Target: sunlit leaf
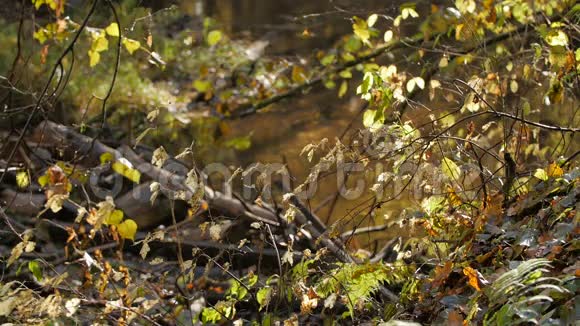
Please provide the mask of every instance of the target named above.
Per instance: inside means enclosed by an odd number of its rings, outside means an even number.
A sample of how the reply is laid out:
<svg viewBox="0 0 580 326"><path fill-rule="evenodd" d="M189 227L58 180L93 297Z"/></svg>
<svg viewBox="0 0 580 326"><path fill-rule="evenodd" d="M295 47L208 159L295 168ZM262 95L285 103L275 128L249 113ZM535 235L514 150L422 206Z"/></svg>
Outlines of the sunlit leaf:
<svg viewBox="0 0 580 326"><path fill-rule="evenodd" d="M419 17L419 14L412 8L403 8L401 12L401 16L403 20L407 19L409 17L415 18Z"/></svg>
<svg viewBox="0 0 580 326"><path fill-rule="evenodd" d="M535 177L541 180L546 181L550 178L549 177L546 171L543 169L538 168L534 173L534 177Z"/></svg>
<svg viewBox="0 0 580 326"><path fill-rule="evenodd" d="M109 25L109 26L105 28L106 33L111 36L115 37L119 37L120 35L120 29L117 23L115 22L114 22Z"/></svg>
<svg viewBox="0 0 580 326"><path fill-rule="evenodd" d="M27 188L30 183L30 179L29 175L27 171L19 171L16 175L16 180L17 186L21 189Z"/></svg>
<svg viewBox="0 0 580 326"><path fill-rule="evenodd" d="M546 35L545 40L550 46L562 46L564 47L568 45L568 36L561 30L553 30Z"/></svg>
<svg viewBox="0 0 580 326"><path fill-rule="evenodd" d="M320 61L323 66L326 66L332 63L333 63L336 58L336 55L332 54L331 54L324 56Z"/></svg>
<svg viewBox="0 0 580 326"><path fill-rule="evenodd" d="M108 225L119 225L123 219L124 216L123 211L117 209L112 212L107 216L105 218L103 222L103 224Z"/></svg>
<svg viewBox="0 0 580 326"><path fill-rule="evenodd" d="M222 38L222 32L218 30L214 30L209 32L207 38L207 42L209 46L212 46L218 43Z"/></svg>
<svg viewBox="0 0 580 326"><path fill-rule="evenodd" d="M36 279L36 280L41 281L43 277L42 269L38 261L34 260L28 263L28 267L29 271L33 274Z"/></svg>
<svg viewBox="0 0 580 326"><path fill-rule="evenodd" d="M343 80L341 84L338 93L338 97L341 98L345 95L348 89L348 85L347 81Z"/></svg>
<svg viewBox="0 0 580 326"><path fill-rule="evenodd" d="M378 16L377 14L371 14L367 19L367 23L368 27L372 27L377 22Z"/></svg>
<svg viewBox="0 0 580 326"><path fill-rule="evenodd" d="M357 17L353 17L354 22L352 26L353 28L354 33L362 42L366 44L370 44L369 42L370 36L370 32L366 21Z"/></svg>
<svg viewBox="0 0 580 326"><path fill-rule="evenodd" d="M339 75L341 78L348 79L352 78L352 72L349 70L344 70L340 72Z"/></svg>
<svg viewBox="0 0 580 326"><path fill-rule="evenodd" d="M49 180L49 177L46 173L38 178L38 182L41 187L43 188L48 184Z"/></svg>
<svg viewBox="0 0 580 326"><path fill-rule="evenodd" d="M98 34L100 36L95 37L93 40L91 47L91 51L94 52L102 52L107 50L108 48L109 43L104 33Z"/></svg>
<svg viewBox="0 0 580 326"><path fill-rule="evenodd" d="M479 285L479 281L477 271L470 267L465 267L463 270L464 276L465 274L468 278L468 284L478 291L482 291Z"/></svg>
<svg viewBox="0 0 580 326"><path fill-rule="evenodd" d="M460 169L455 162L448 158L443 158L441 165L442 172L449 178L453 180L457 180L461 174L461 169Z"/></svg>
<svg viewBox="0 0 580 326"><path fill-rule="evenodd" d="M406 87L406 88L409 93L413 91L415 88L415 86L419 87L420 89L424 89L425 85L425 82L423 78L419 77L414 77L407 82Z"/></svg>
<svg viewBox="0 0 580 326"><path fill-rule="evenodd" d="M363 125L368 128L372 126L374 124L375 120L376 111L374 110L366 110L363 115Z"/></svg>
<svg viewBox="0 0 580 326"><path fill-rule="evenodd" d="M272 288L268 287L264 287L259 290L258 291L256 295L256 299L260 306L259 311L260 311L264 308L270 303L272 291Z"/></svg>
<svg viewBox="0 0 580 326"><path fill-rule="evenodd" d="M117 224L117 229L119 234L122 238L134 240L136 232L138 227L136 222L131 219L127 219L118 225Z"/></svg>
<svg viewBox="0 0 580 326"><path fill-rule="evenodd" d="M455 5L458 10L462 13L473 13L476 9L476 4L474 0L455 0Z"/></svg>
<svg viewBox="0 0 580 326"><path fill-rule="evenodd" d="M384 42L388 43L389 42L393 39L393 31L391 30L387 30L384 34Z"/></svg>
<svg viewBox="0 0 580 326"><path fill-rule="evenodd" d="M193 87L198 91L202 93L204 93L211 89L212 88L212 84L210 81L204 80L200 80L198 79L193 82Z"/></svg>
<svg viewBox="0 0 580 326"><path fill-rule="evenodd" d="M112 165L112 169L117 173L136 183L139 183L141 175L139 171L130 167L125 164L124 164L119 161L115 161Z"/></svg>
<svg viewBox="0 0 580 326"><path fill-rule="evenodd" d="M64 201L68 199L68 194L54 194L48 198L45 204L45 207L49 208L53 213L55 213L59 212L62 208Z"/></svg>
<svg viewBox="0 0 580 326"><path fill-rule="evenodd" d="M55 10L58 8L58 4L56 0L32 0L32 2L34 5L36 10L37 10L44 4L46 4L50 9Z"/></svg>
<svg viewBox="0 0 580 326"><path fill-rule="evenodd" d="M510 91L513 93L517 93L519 86L517 81L515 80L511 80L510 85Z"/></svg>
<svg viewBox="0 0 580 326"><path fill-rule="evenodd" d="M100 55L98 52L89 50L91 51L88 51L88 55L90 60L89 63L92 68L100 62Z"/></svg>
<svg viewBox="0 0 580 326"><path fill-rule="evenodd" d="M114 160L114 158L113 154L109 152L106 152L101 155L100 156L100 160L101 164L105 164Z"/></svg>
<svg viewBox="0 0 580 326"><path fill-rule="evenodd" d="M126 38L123 38L122 42L129 54L132 54L141 47L140 42L138 41Z"/></svg>
<svg viewBox="0 0 580 326"><path fill-rule="evenodd" d="M33 38L37 40L38 40L40 44L44 44L48 37L48 36L46 32L43 28L39 28L35 33L34 31Z"/></svg>
<svg viewBox="0 0 580 326"><path fill-rule="evenodd" d="M224 146L233 148L239 151L243 151L246 150L251 147L251 137L252 136L248 135L247 136L243 136L231 139L225 142Z"/></svg>
<svg viewBox="0 0 580 326"><path fill-rule="evenodd" d="M551 163L547 168L547 175L550 177L557 178L562 177L564 171L563 170L559 165L555 163Z"/></svg>

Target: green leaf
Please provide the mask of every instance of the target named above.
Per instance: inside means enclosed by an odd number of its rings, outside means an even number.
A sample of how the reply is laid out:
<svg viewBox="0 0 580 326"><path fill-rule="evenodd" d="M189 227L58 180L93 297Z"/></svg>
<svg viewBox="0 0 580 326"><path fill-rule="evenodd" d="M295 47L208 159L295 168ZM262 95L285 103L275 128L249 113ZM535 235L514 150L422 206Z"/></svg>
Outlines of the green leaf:
<svg viewBox="0 0 580 326"><path fill-rule="evenodd" d="M222 32L218 30L214 30L209 32L207 38L207 42L209 46L212 46L218 43L222 38Z"/></svg>
<svg viewBox="0 0 580 326"><path fill-rule="evenodd" d="M129 54L132 54L141 47L140 42L138 41L126 38L125 39L124 37L122 42Z"/></svg>
<svg viewBox="0 0 580 326"><path fill-rule="evenodd" d="M28 263L28 267L29 271L33 274L37 281L41 281L43 277L42 269L38 261L34 260Z"/></svg>
<svg viewBox="0 0 580 326"><path fill-rule="evenodd" d="M448 177L453 180L457 180L461 174L461 170L460 169L455 162L448 158L443 158L441 165L442 172Z"/></svg>
<svg viewBox="0 0 580 326"><path fill-rule="evenodd" d="M105 30L108 35L115 37L119 37L120 35L120 29L117 23L115 22L114 22L110 24Z"/></svg>
<svg viewBox="0 0 580 326"><path fill-rule="evenodd" d="M211 307L207 307L202 310L201 315L201 319L203 323L215 323L221 320L222 316L221 315L216 309L216 308Z"/></svg>
<svg viewBox="0 0 580 326"><path fill-rule="evenodd" d="M266 288L262 288L257 292L256 296L256 300L260 305L259 312L269 304L271 300L272 288L268 287L264 287Z"/></svg>
<svg viewBox="0 0 580 326"><path fill-rule="evenodd" d="M17 186L21 189L27 188L30 183L30 179L29 175L27 171L19 171L16 175L16 180Z"/></svg>
<svg viewBox="0 0 580 326"><path fill-rule="evenodd" d="M373 73L369 72L366 72L363 77L363 81L361 85L360 86L360 92L358 88L357 90L357 94L364 94L368 93L373 86L374 82L374 78Z"/></svg>
<svg viewBox="0 0 580 326"><path fill-rule="evenodd" d="M348 79L352 78L352 72L349 70L344 70L340 72L339 75L341 78Z"/></svg>
<svg viewBox="0 0 580 326"><path fill-rule="evenodd" d="M333 63L336 58L336 55L332 54L331 54L324 56L320 61L323 66L326 66L332 63Z"/></svg>
<svg viewBox="0 0 580 326"><path fill-rule="evenodd" d="M244 136L231 139L227 141L223 144L227 147L233 148L239 151L243 151L246 150L251 147L251 135L246 135L248 136Z"/></svg>
<svg viewBox="0 0 580 326"><path fill-rule="evenodd" d="M371 127L374 124L375 120L374 120L375 118L376 110L371 110L369 109L368 111L367 109L363 115L363 125L367 128Z"/></svg>
<svg viewBox="0 0 580 326"><path fill-rule="evenodd" d="M345 95L348 89L348 84L346 80L343 80L341 84L338 93L338 97L341 98Z"/></svg>
<svg viewBox="0 0 580 326"><path fill-rule="evenodd" d="M246 296L248 294L248 290L239 282L236 280L232 279L230 282L231 285L229 291L228 291L230 295L238 300L243 300Z"/></svg>
<svg viewBox="0 0 580 326"><path fill-rule="evenodd" d="M119 234L122 238L134 240L136 232L138 227L136 222L131 219L127 219L121 223L117 226L117 229Z"/></svg>

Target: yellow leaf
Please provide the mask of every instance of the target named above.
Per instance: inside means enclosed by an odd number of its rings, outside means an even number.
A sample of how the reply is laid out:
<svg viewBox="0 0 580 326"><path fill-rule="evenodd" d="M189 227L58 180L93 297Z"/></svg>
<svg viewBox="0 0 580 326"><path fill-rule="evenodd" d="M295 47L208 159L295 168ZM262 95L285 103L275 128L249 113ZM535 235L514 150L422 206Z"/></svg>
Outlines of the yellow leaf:
<svg viewBox="0 0 580 326"><path fill-rule="evenodd" d="M115 161L112 165L112 169L117 173L136 183L139 183L140 179L140 173L139 171L128 166L118 161Z"/></svg>
<svg viewBox="0 0 580 326"><path fill-rule="evenodd" d="M549 179L549 176L545 170L543 169L537 168L534 174L534 176L537 178L541 180L546 181Z"/></svg>
<svg viewBox="0 0 580 326"><path fill-rule="evenodd" d="M134 240L136 232L138 227L136 223L136 222L131 219L127 219L121 223L117 226L117 229L119 234L122 238Z"/></svg>
<svg viewBox="0 0 580 326"><path fill-rule="evenodd" d="M40 44L43 44L47 39L47 35L46 31L42 28L40 28L33 34L33 38L39 41Z"/></svg>
<svg viewBox="0 0 580 326"><path fill-rule="evenodd" d="M138 41L126 38L123 38L123 44L129 53L132 54L141 47L140 42Z"/></svg>
<svg viewBox="0 0 580 326"><path fill-rule="evenodd" d="M209 32L207 37L207 41L208 45L212 46L218 43L222 38L222 33L218 30L214 30L210 32Z"/></svg>
<svg viewBox="0 0 580 326"><path fill-rule="evenodd" d="M38 178L38 182L41 187L45 187L48 184L49 178L47 174L44 174Z"/></svg>
<svg viewBox="0 0 580 326"><path fill-rule="evenodd" d="M120 33L120 30L118 24L115 22L114 22L110 24L105 30L108 35L115 37L119 37Z"/></svg>
<svg viewBox="0 0 580 326"><path fill-rule="evenodd" d="M211 89L212 88L212 84L210 81L200 80L198 79L193 82L193 87L198 91L202 93L204 93Z"/></svg>
<svg viewBox="0 0 580 326"><path fill-rule="evenodd" d="M368 44L369 44L370 32L366 21L357 17L353 17L354 22L352 26L354 33L363 43Z"/></svg>
<svg viewBox="0 0 580 326"><path fill-rule="evenodd" d="M107 50L108 48L108 41L104 33L99 34L96 38L94 38L91 46L91 50L94 52L102 52Z"/></svg>
<svg viewBox="0 0 580 326"><path fill-rule="evenodd" d="M93 67L99 63L100 59L100 55L98 52L92 51L88 51L88 53L90 60L90 67Z"/></svg>
<svg viewBox="0 0 580 326"><path fill-rule="evenodd" d="M299 66L294 66L292 70L291 75L292 81L296 82L297 83L301 83L305 82L306 79L305 72L303 68Z"/></svg>
<svg viewBox="0 0 580 326"><path fill-rule="evenodd" d="M46 4L50 9L55 10L57 9L57 2L54 0L32 0L32 2L35 6L35 9L37 10L43 5L41 4Z"/></svg>
<svg viewBox="0 0 580 326"><path fill-rule="evenodd" d="M114 160L114 157L112 153L108 152L105 152L107 153L103 153L100 157L100 161L102 165L103 164L110 162Z"/></svg>
<svg viewBox="0 0 580 326"><path fill-rule="evenodd" d="M106 216L103 222L104 224L109 225L119 225L123 219L123 215L124 215L122 211L117 209L118 210L115 210Z"/></svg>
<svg viewBox="0 0 580 326"><path fill-rule="evenodd" d="M547 169L547 173L549 177L559 178L560 177L563 175L563 169L555 163L551 163L548 167Z"/></svg>
<svg viewBox="0 0 580 326"><path fill-rule="evenodd" d="M16 174L16 178L17 186L22 189L27 188L30 183L30 179L29 175L27 171L21 171Z"/></svg>
<svg viewBox="0 0 580 326"><path fill-rule="evenodd" d="M473 287L473 288L478 291L482 291L479 285L479 280L477 275L477 271L470 267L466 267L463 269L463 273L468 277L468 281L469 285Z"/></svg>
<svg viewBox="0 0 580 326"><path fill-rule="evenodd" d="M457 207L462 205L463 204L462 200L457 194L451 185L447 185L446 188L447 193L449 202L452 207Z"/></svg>

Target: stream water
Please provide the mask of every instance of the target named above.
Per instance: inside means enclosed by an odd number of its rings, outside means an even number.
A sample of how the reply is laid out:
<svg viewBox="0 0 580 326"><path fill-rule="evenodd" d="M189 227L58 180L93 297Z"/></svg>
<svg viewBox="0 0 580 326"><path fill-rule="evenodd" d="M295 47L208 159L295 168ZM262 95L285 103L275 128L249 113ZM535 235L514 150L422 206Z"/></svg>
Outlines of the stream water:
<svg viewBox="0 0 580 326"><path fill-rule="evenodd" d="M372 11L396 17L401 0L388 2L373 0L291 0L274 1L254 0L219 0L217 1L183 1L175 3L180 9L191 15L203 15L214 17L231 36L250 34L253 39L267 40L270 44L266 50L266 55L285 55L310 54L319 49L327 49L340 37L352 31L350 18L356 15L366 18ZM296 183L301 183L310 171L311 164L304 157L299 155L305 145L327 138L330 144L350 127L357 128L361 127L361 110L364 104L355 96L338 99L335 90L328 90L321 87L312 90L309 94L276 104L272 110L234 122L231 129L240 136L252 133L252 148L236 155L237 164L245 167L254 162L269 163L286 163ZM335 175L319 183L317 195L309 202L312 209L321 208L317 212L323 220L349 225L358 217L349 215L350 210L366 200L369 196L364 196L356 200L349 200L339 197L331 211L332 201L331 196L336 190L338 181ZM409 203L398 201L391 204L383 210L391 215L396 214ZM377 216L375 221L362 223L384 223L383 216ZM307 29L311 36L307 38L298 37Z"/></svg>

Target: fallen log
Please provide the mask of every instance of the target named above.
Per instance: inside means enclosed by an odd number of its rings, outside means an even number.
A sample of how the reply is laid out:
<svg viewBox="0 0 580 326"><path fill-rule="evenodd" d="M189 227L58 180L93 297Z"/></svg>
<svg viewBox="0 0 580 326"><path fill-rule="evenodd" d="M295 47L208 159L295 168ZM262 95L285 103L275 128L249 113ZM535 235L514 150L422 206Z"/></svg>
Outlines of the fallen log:
<svg viewBox="0 0 580 326"><path fill-rule="evenodd" d="M68 127L49 121L44 121L36 129L36 138L43 142L57 147L64 148L73 153L77 159L87 166L93 165L100 160L101 155L105 153L111 153L116 160L124 159L131 163L139 172L160 183L163 188L175 191L183 191L186 197L191 198L196 191L185 183L184 177L167 171L151 164L144 160L128 146L123 146L118 150L110 147L97 140L81 134ZM251 203L243 203L238 199L214 190L204 185L205 198L210 207L234 218L243 217L253 220L266 223L273 226L280 226L276 213Z"/></svg>

